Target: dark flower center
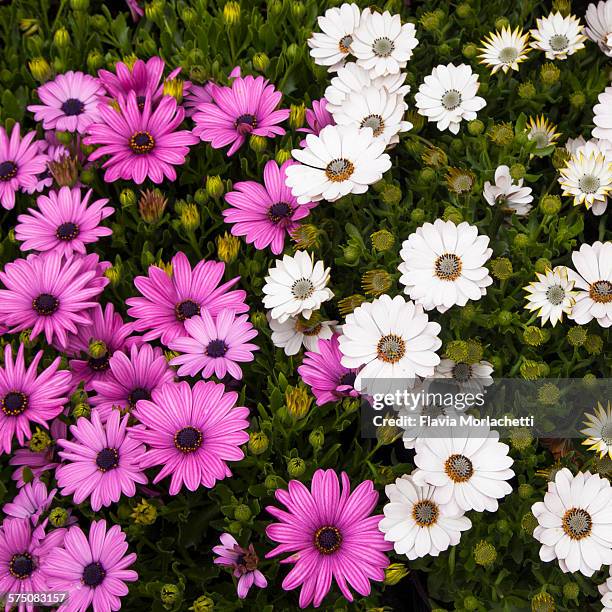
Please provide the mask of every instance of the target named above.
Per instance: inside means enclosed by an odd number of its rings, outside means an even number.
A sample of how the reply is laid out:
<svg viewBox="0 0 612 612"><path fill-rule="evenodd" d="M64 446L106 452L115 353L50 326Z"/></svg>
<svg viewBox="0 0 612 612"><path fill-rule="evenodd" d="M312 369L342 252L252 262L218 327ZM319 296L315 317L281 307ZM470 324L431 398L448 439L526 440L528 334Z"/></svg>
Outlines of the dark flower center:
<svg viewBox="0 0 612 612"><path fill-rule="evenodd" d="M70 116L74 116L82 114L84 112L85 104L79 100L74 98L70 98L64 102L61 106L61 108L65 115Z"/></svg>
<svg viewBox="0 0 612 612"><path fill-rule="evenodd" d="M83 570L82 581L84 585L94 588L98 586L103 582L106 575L106 572L102 566L99 562L92 562L86 566Z"/></svg>
<svg viewBox="0 0 612 612"><path fill-rule="evenodd" d="M606 304L612 302L612 283L606 280L598 280L591 284L589 293L592 300L598 303Z"/></svg>
<svg viewBox="0 0 612 612"><path fill-rule="evenodd" d="M151 396L148 390L143 388L135 388L128 396L128 402L131 408L136 406L137 401L142 400L150 400Z"/></svg>
<svg viewBox="0 0 612 612"><path fill-rule="evenodd" d="M293 211L292 207L288 204L284 202L279 202L274 204L269 208L268 213L268 217L272 223L277 224L283 220L291 216Z"/></svg>
<svg viewBox="0 0 612 612"><path fill-rule="evenodd" d="M235 127L239 134L244 135L251 133L257 126L257 119L254 115L250 114L243 114L236 119L235 123Z"/></svg>
<svg viewBox="0 0 612 612"><path fill-rule="evenodd" d="M418 502L413 506L412 515L415 522L421 527L429 527L437 522L439 511L437 504L427 498Z"/></svg>
<svg viewBox="0 0 612 612"><path fill-rule="evenodd" d="M461 275L462 267L462 261L458 256L452 253L446 253L441 255L436 259L434 267L436 276L441 280L446 281L454 281Z"/></svg>
<svg viewBox="0 0 612 612"><path fill-rule="evenodd" d="M592 517L587 511L581 508L571 508L565 512L562 522L563 529L570 539L575 540L580 540L588 536L592 530Z"/></svg>
<svg viewBox="0 0 612 612"><path fill-rule="evenodd" d="M349 34L347 34L341 38L338 43L338 47L341 52L344 53L349 53L350 49L350 45L351 45L353 41L353 37Z"/></svg>
<svg viewBox="0 0 612 612"><path fill-rule="evenodd" d="M193 427L189 426L178 431L174 437L174 444L177 449L186 454L194 452L200 448L203 438L201 431Z"/></svg>
<svg viewBox="0 0 612 612"><path fill-rule="evenodd" d="M96 458L96 464L98 468L101 472L106 472L113 469L117 468L119 464L119 456L118 451L114 448L103 448L98 454Z"/></svg>
<svg viewBox="0 0 612 612"><path fill-rule="evenodd" d="M33 572L35 568L32 556L28 552L13 555L9 564L9 573L15 578L23 580L29 577Z"/></svg>
<svg viewBox="0 0 612 612"><path fill-rule="evenodd" d="M5 161L0 164L0 181L8 181L15 177L17 173L18 167L15 162L11 161Z"/></svg>
<svg viewBox="0 0 612 612"><path fill-rule="evenodd" d="M388 363L395 363L401 360L406 351L406 343L401 337L395 334L388 334L380 338L377 347L378 358Z"/></svg>
<svg viewBox="0 0 612 612"><path fill-rule="evenodd" d="M137 154L146 154L151 152L155 146L155 141L152 135L148 132L144 131L145 132L136 132L130 137L129 144L132 151Z"/></svg>
<svg viewBox="0 0 612 612"><path fill-rule="evenodd" d="M224 356L227 352L229 347L227 345L224 341L219 339L215 339L210 342L206 348L206 355L213 358L219 358Z"/></svg>
<svg viewBox="0 0 612 612"><path fill-rule="evenodd" d="M4 414L8 416L18 416L24 412L28 406L28 398L24 393L13 391L5 395L1 402L1 407Z"/></svg>
<svg viewBox="0 0 612 612"><path fill-rule="evenodd" d="M192 317L200 314L200 305L191 300L185 300L175 306L175 312L176 316L179 321L184 321Z"/></svg>
<svg viewBox="0 0 612 612"><path fill-rule="evenodd" d="M88 364L91 370L98 372L107 371L109 368L109 357L108 353L106 353L99 357L90 357L88 360Z"/></svg>
<svg viewBox="0 0 612 612"><path fill-rule="evenodd" d="M453 367L453 378L459 382L465 382L469 381L472 377L472 367L468 363L460 362Z"/></svg>
<svg viewBox="0 0 612 612"><path fill-rule="evenodd" d="M57 298L50 294L43 293L33 300L32 305L37 314L43 316L47 316L51 315L56 312L59 307L59 302Z"/></svg>
<svg viewBox="0 0 612 612"><path fill-rule="evenodd" d="M136 97L136 100L138 108L142 111L144 109L146 98L146 97L141 95Z"/></svg>
<svg viewBox="0 0 612 612"><path fill-rule="evenodd" d="M340 532L336 527L330 526L325 526L320 528L315 532L314 541L315 546L320 553L325 554L331 554L335 552L340 548L342 541L342 536Z"/></svg>
<svg viewBox="0 0 612 612"><path fill-rule="evenodd" d="M66 241L71 241L75 239L79 234L79 227L74 223L70 222L66 222L59 226L56 231L56 236L59 240Z"/></svg>
<svg viewBox="0 0 612 612"><path fill-rule="evenodd" d="M348 372L341 376L340 381L339 380L340 385L353 386L354 386L355 381L356 377L356 373L354 372Z"/></svg>
<svg viewBox="0 0 612 612"><path fill-rule="evenodd" d="M453 454L445 461L445 472L452 481L460 483L468 481L472 476L474 472L473 465L469 458L460 454Z"/></svg>

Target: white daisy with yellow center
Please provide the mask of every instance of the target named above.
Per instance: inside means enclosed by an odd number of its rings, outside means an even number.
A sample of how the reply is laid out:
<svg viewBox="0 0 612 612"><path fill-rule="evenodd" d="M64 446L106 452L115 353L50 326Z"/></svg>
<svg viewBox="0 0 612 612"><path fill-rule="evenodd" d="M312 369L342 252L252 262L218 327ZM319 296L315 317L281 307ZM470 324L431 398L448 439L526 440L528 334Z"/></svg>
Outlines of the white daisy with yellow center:
<svg viewBox="0 0 612 612"><path fill-rule="evenodd" d="M481 64L491 67L492 75L501 69L505 74L510 70L518 71L520 63L526 59L529 51L528 43L529 37L529 33L524 33L521 27L517 27L513 32L508 26L500 30L490 34L481 41L482 46L480 49L481 53L479 56Z"/></svg>
<svg viewBox="0 0 612 612"><path fill-rule="evenodd" d="M609 400L606 408L599 402L594 414L584 413L587 419L583 424L587 427L580 432L588 438L581 443L589 448L587 449L597 452L601 458L606 454L612 459L612 406Z"/></svg>
<svg viewBox="0 0 612 612"><path fill-rule="evenodd" d="M563 60L577 51L584 48L584 42L587 37L582 32L584 28L579 19L573 15L563 16L560 11L536 20L537 28L530 31L534 40L531 43L531 47L545 52L546 58Z"/></svg>
<svg viewBox="0 0 612 612"><path fill-rule="evenodd" d="M558 127L542 115L535 118L530 117L527 123L527 135L529 140L535 141L536 145L536 150L540 150L554 144L561 135L556 131Z"/></svg>
<svg viewBox="0 0 612 612"><path fill-rule="evenodd" d="M436 368L434 374L434 379L449 379L455 384L460 392L476 394L482 392L484 388L493 384L493 379L491 375L494 369L491 363L485 360L474 363L458 362L444 357Z"/></svg>
<svg viewBox="0 0 612 612"><path fill-rule="evenodd" d="M563 314L570 315L575 302L574 281L568 278L568 269L562 265L552 269L548 269L543 273L536 273L538 280L531 283L523 289L528 292L526 309L532 312L536 310L543 326L548 320L553 327L563 318Z"/></svg>

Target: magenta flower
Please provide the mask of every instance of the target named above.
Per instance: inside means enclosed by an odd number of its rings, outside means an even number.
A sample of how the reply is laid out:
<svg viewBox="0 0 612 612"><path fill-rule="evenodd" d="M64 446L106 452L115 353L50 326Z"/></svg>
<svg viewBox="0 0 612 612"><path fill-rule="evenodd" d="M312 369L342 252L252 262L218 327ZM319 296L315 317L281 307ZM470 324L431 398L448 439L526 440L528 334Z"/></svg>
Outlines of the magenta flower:
<svg viewBox="0 0 612 612"><path fill-rule="evenodd" d="M133 344L129 356L121 351L116 351L109 360L109 376L103 380L93 380L92 385L97 394L91 398L90 402L95 408L103 423L113 408L118 408L124 410L133 410L139 400L151 398L151 392L155 389L174 380L174 374L161 350L157 347L153 348L148 344L143 344L139 347Z"/></svg>
<svg viewBox="0 0 612 612"><path fill-rule="evenodd" d="M15 207L15 192L19 190L24 191L35 188L38 183L37 175L44 173L47 169L48 157L42 152L39 141L33 142L36 134L33 130L22 139L20 135L20 124L14 124L9 140L4 127L0 126L0 203L4 208L9 210Z"/></svg>
<svg viewBox="0 0 612 612"><path fill-rule="evenodd" d="M63 439L57 442L65 450L59 451L59 455L65 462L56 469L56 479L63 495L73 495L74 504L79 504L90 497L91 508L95 511L119 501L122 494L132 498L136 493L136 484L146 484L147 478L139 467L139 462L144 451L144 445L138 442L126 431L129 414L122 416L118 410L110 410L104 425L96 411L92 412L90 420L84 417L79 418L76 425L70 426L70 431L75 440L71 441Z"/></svg>
<svg viewBox="0 0 612 612"><path fill-rule="evenodd" d="M126 582L135 582L139 577L135 571L128 569L136 560L136 553L127 554L128 548L125 535L117 524L107 530L105 519L91 522L88 539L79 526L72 526L65 534L63 545L52 550L45 560L44 569L49 578L49 586L51 590L69 592L68 602L59 608L62 612L85 612L91 605L94 612L114 612L121 608L121 598L128 593Z"/></svg>
<svg viewBox="0 0 612 612"><path fill-rule="evenodd" d="M234 184L235 191L228 192L224 197L230 206L222 212L225 222L232 224L231 233L236 236L245 236L247 243L251 243L260 250L270 246L275 256L283 252L286 236L299 226L298 220L303 219L317 203L311 202L299 204L289 188L285 186L285 168L296 163L291 160L287 161L279 168L275 160L269 160L264 167L264 185L253 181L238 182Z"/></svg>
<svg viewBox="0 0 612 612"><path fill-rule="evenodd" d="M104 277L97 277L96 269L83 269L88 263L78 256L65 257L54 251L43 254L33 255L8 263L0 274L0 280L7 289L0 289L0 320L11 328L10 333L31 329L30 337L35 339L42 331L50 345L55 339L60 347L66 347L69 333L77 334L78 326L91 324L89 309L97 305L93 299L99 295L109 280Z"/></svg>
<svg viewBox="0 0 612 612"><path fill-rule="evenodd" d="M392 543L386 541L377 527L382 515L369 516L377 504L378 496L370 480L363 481L351 494L349 478L345 473L341 473L342 489L335 471L318 469L313 476L311 490L297 480L291 480L288 484L288 490L276 489L275 496L288 510L282 510L271 505L265 509L280 521L267 526L266 531L269 538L280 544L265 556L270 557L289 552L293 553L281 562L295 564L282 583L283 590L291 590L301 585L299 604L302 609L312 603L317 608L330 590L333 578L346 599L353 602L350 586L362 596L369 596L371 589L370 580L379 581L384 580L384 569L390 564L384 552L392 548Z"/></svg>
<svg viewBox="0 0 612 612"><path fill-rule="evenodd" d="M144 469L159 465L163 467L152 482L156 483L171 474L169 495L177 495L183 486L194 492L200 485L212 488L216 481L232 475L225 461L239 461L245 456L239 446L248 441L249 435L245 430L249 424L247 418L250 411L245 407L234 407L238 394L234 392L225 393L224 385L208 381L198 381L192 388L185 382L167 384L153 391L151 400L140 400L132 414L143 424L131 429L133 437L146 443L149 448L142 458L140 467Z"/></svg>
<svg viewBox="0 0 612 612"><path fill-rule="evenodd" d="M187 117L192 117L198 110L201 103L211 103L213 100L213 94L217 85L211 81L208 81L205 85L201 86L193 84L185 94L183 98L183 105Z"/></svg>
<svg viewBox="0 0 612 612"><path fill-rule="evenodd" d="M172 96L164 96L153 111L151 97L147 95L142 110L139 109L135 92L131 91L126 98L120 97L117 102L119 110L109 105L99 104L101 122L91 124L88 129L89 135L84 139L84 143L90 145L102 145L90 154L89 160L94 161L108 155L103 165L106 170L104 177L105 182L113 182L119 179L131 180L140 185L147 177L155 183L160 183L166 178L172 181L177 180L174 165L183 165L190 146L199 142L190 131L177 129L184 119L184 111Z"/></svg>
<svg viewBox="0 0 612 612"><path fill-rule="evenodd" d="M253 584L260 588L266 588L267 582L265 577L257 567L259 560L255 552L253 545L251 543L246 549L240 546L233 536L228 533L223 533L220 537L221 545L213 546L213 553L219 556L214 559L214 563L232 568L234 577L238 578L237 593L240 599L246 598L250 589Z"/></svg>
<svg viewBox="0 0 612 612"><path fill-rule="evenodd" d="M319 100L314 100L312 103L312 109L306 109L305 115L308 127L298 128L297 131L307 134L313 134L318 136L321 130L328 125L334 125L336 124L331 114L327 109L327 101L324 97ZM304 139L300 142L300 146L305 147L306 145L306 140Z"/></svg>
<svg viewBox="0 0 612 612"><path fill-rule="evenodd" d="M25 251L29 250L44 251L54 250L60 254L69 255L74 252L86 255L86 244L96 242L100 237L112 235L112 229L100 225L102 220L113 214L114 208L105 206L109 199L99 199L90 204L91 188L82 199L80 188L62 187L59 192L51 191L46 195L42 195L37 198L38 211L31 207L28 215L19 215L15 233L16 239L23 242L21 249Z"/></svg>
<svg viewBox="0 0 612 612"><path fill-rule="evenodd" d="M213 148L221 148L231 144L227 154L229 156L236 152L244 143L247 137L251 134L264 137L272 137L285 134L285 130L276 124L287 119L289 115L289 109L275 110L283 96L263 77L235 77L230 87L216 87L213 91L213 101L201 103L193 117L196 125L192 132L206 142L210 142Z"/></svg>
<svg viewBox="0 0 612 612"><path fill-rule="evenodd" d="M248 315L236 316L232 310L224 309L213 319L205 308L201 314L185 321L184 325L188 336L176 338L169 343L169 349L183 353L170 361L170 365L180 365L178 376L194 376L200 372L203 378L209 378L214 374L221 379L228 373L234 378L240 380L243 372L237 362L250 362L254 360L253 351L258 350L259 346L247 342L258 334L248 319Z"/></svg>
<svg viewBox="0 0 612 612"><path fill-rule="evenodd" d="M329 340L319 339L318 344L319 352L306 351L302 364L298 368L298 373L306 384L310 386L312 391L315 396L317 405L321 406L329 402L335 402L345 397L358 397L359 393L353 387L358 370L347 368L341 364L342 355L339 349L338 335L334 334Z"/></svg>
<svg viewBox="0 0 612 612"><path fill-rule="evenodd" d="M0 593L24 594L50 591L49 576L45 566L56 547L62 544L66 531L65 529L56 529L46 534L44 524L34 528L28 519L6 518L0 527ZM18 606L19 612L26 610L32 612L36 609L34 603L23 603ZM6 610L11 609L11 604L6 604Z"/></svg>
<svg viewBox="0 0 612 612"><path fill-rule="evenodd" d="M144 15L144 10L140 5L138 0L126 0L129 9L133 20L136 22Z"/></svg>
<svg viewBox="0 0 612 612"><path fill-rule="evenodd" d="M36 121L42 121L44 130L55 130L72 132L85 133L90 123L100 120L97 108L105 93L104 89L98 79L81 72L69 71L63 74L59 74L54 80L46 82L37 89L37 93L43 105L31 105L26 108L33 113Z"/></svg>
<svg viewBox="0 0 612 612"><path fill-rule="evenodd" d="M11 344L4 346L4 362L0 369L0 452L10 453L12 440L16 436L20 446L31 437L30 421L48 429L48 422L59 415L68 401L71 388L71 376L67 370L58 370L61 360L59 356L45 369L38 375L37 368L43 356L42 350L37 353L27 368L24 359L24 345L20 344L16 357L14 359Z"/></svg>
<svg viewBox="0 0 612 612"><path fill-rule="evenodd" d="M221 262L201 260L192 269L185 253L179 252L171 260L172 270L170 275L160 268L153 266L149 267L148 276L139 276L134 279L134 284L144 297L127 298L128 314L136 320L133 326L136 331L147 331L142 338L147 341L159 338L166 347L176 337L187 335L184 322L194 316L199 315L204 307L214 317L225 308L233 310L238 314L248 311L248 306L245 302L246 292L242 290L227 291L240 280L240 276L220 285L226 266Z"/></svg>
<svg viewBox="0 0 612 612"><path fill-rule="evenodd" d="M8 516L15 518L31 520L34 527L38 524L41 514L49 508L54 498L57 489L47 490L47 485L36 477L32 482L25 484L11 502L4 505L3 512Z"/></svg>

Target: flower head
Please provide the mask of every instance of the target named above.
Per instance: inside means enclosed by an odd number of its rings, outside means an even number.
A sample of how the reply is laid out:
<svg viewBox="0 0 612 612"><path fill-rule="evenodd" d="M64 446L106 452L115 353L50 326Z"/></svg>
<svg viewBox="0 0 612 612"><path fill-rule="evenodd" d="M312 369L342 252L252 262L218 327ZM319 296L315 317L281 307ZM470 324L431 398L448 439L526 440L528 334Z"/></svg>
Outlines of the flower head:
<svg viewBox="0 0 612 612"><path fill-rule="evenodd" d="M327 100L323 98L319 100L313 100L311 109L306 109L305 114L306 120L308 127L297 128L297 131L305 133L318 135L322 129L328 125L334 125L335 123L334 119L327 107ZM304 139L299 143L302 147L306 146L306 140Z"/></svg>
<svg viewBox="0 0 612 612"><path fill-rule="evenodd" d="M282 323L268 315L269 324L272 331L271 339L274 345L284 349L285 354L289 356L297 354L303 346L309 351L318 352L318 339L329 339L333 333L333 326L337 324L337 321L321 321L318 316L314 316L309 320L305 320L301 317L290 317Z"/></svg>
<svg viewBox="0 0 612 612"><path fill-rule="evenodd" d="M527 123L527 135L529 140L534 140L536 145L536 150L541 150L556 143L560 135L560 134L556 132L557 126L551 123L544 115L540 115L536 117L530 117Z"/></svg>
<svg viewBox="0 0 612 612"><path fill-rule="evenodd" d="M589 4L586 11L585 18L587 25L584 31L592 41L598 44L602 52L608 57L612 57L612 2L609 0L600 0L596 5L594 2Z"/></svg>
<svg viewBox="0 0 612 612"><path fill-rule="evenodd" d="M565 17L560 12L552 13L547 17L536 19L537 28L530 31L534 40L531 43L531 47L545 52L546 58L563 60L577 51L584 48L584 42L587 37L581 32L584 28L577 17L570 15Z"/></svg>
<svg viewBox="0 0 612 612"><path fill-rule="evenodd" d="M41 516L50 506L54 498L57 489L48 490L46 484L36 477L32 482L25 484L19 491L12 502L4 504L2 509L5 515L15 518L22 519L29 519L34 527L38 524Z"/></svg>
<svg viewBox="0 0 612 612"><path fill-rule="evenodd" d="M612 459L612 407L609 400L606 408L599 402L594 414L585 414L587 419L583 424L587 427L580 432L587 438L582 444L588 446L588 450L592 450L598 453L601 458L606 454Z"/></svg>
<svg viewBox="0 0 612 612"><path fill-rule="evenodd" d="M483 195L490 206L501 206L503 210L522 216L527 215L532 208L531 203L533 201L532 190L530 187L523 187L523 179L521 178L515 183L510 174L510 168L506 165L500 165L495 172L495 181L493 184L489 181L485 182Z"/></svg>
<svg viewBox="0 0 612 612"><path fill-rule="evenodd" d="M594 106L593 111L594 115L593 122L595 126L592 131L592 135L597 138L612 141L612 87L606 87L605 91L599 94L598 99L598 103Z"/></svg>
<svg viewBox="0 0 612 612"><path fill-rule="evenodd" d="M490 67L493 74L501 69L505 74L510 70L518 71L520 63L526 59L529 51L528 45L529 33L524 33L521 27L517 27L513 32L509 26L505 27L500 30L490 34L481 41L480 56L480 63Z"/></svg>

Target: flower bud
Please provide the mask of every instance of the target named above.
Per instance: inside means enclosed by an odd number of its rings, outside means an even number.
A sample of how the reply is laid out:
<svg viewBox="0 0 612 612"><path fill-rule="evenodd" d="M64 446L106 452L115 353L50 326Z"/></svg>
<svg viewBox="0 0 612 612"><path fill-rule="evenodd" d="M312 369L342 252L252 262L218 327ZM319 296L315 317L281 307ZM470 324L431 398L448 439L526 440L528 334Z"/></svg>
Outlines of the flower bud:
<svg viewBox="0 0 612 612"><path fill-rule="evenodd" d="M587 352L591 355L597 355L601 354L603 347L603 340L600 335L592 334L588 334L585 341L584 346Z"/></svg>
<svg viewBox="0 0 612 612"><path fill-rule="evenodd" d="M119 198L120 203L122 207L127 208L133 206L137 203L137 199L136 195L133 190L129 188L126 188L121 191Z"/></svg>
<svg viewBox="0 0 612 612"><path fill-rule="evenodd" d="M499 17L495 22L495 27L497 30L501 30L510 27L510 23L508 19L505 17Z"/></svg>
<svg viewBox="0 0 612 612"><path fill-rule="evenodd" d="M513 246L515 250L519 252L523 250L529 245L530 241L529 236L525 234L520 233L516 234L513 240Z"/></svg>
<svg viewBox="0 0 612 612"><path fill-rule="evenodd" d="M70 36L66 28L62 27L54 33L53 42L56 47L60 49L67 48L71 43Z"/></svg>
<svg viewBox="0 0 612 612"><path fill-rule="evenodd" d="M305 8L304 3L298 0L293 0L290 4L292 14L295 19L299 21L304 17L305 12Z"/></svg>
<svg viewBox="0 0 612 612"><path fill-rule="evenodd" d="M570 16L572 8L571 5L571 0L553 0L552 5L552 11L562 13L560 14L564 17Z"/></svg>
<svg viewBox="0 0 612 612"><path fill-rule="evenodd" d="M436 181L437 176L435 171L431 168L423 168L419 174L419 178L425 183L432 183Z"/></svg>
<svg viewBox="0 0 612 612"><path fill-rule="evenodd" d="M462 51L463 56L467 59L474 59L478 54L478 48L476 44L472 43L468 43L463 46Z"/></svg>
<svg viewBox="0 0 612 612"><path fill-rule="evenodd" d="M208 176L206 179L206 190L208 193L208 195L214 199L218 199L224 194L225 190L223 183L220 177L218 175L214 176Z"/></svg>
<svg viewBox="0 0 612 612"><path fill-rule="evenodd" d="M176 101L180 104L183 99L183 88L184 84L183 80L176 78L164 81L163 88L163 94L174 97Z"/></svg>
<svg viewBox="0 0 612 612"><path fill-rule="evenodd" d="M217 236L217 255L218 259L228 264L233 262L237 259L240 248L240 239L227 232L225 232L223 236Z"/></svg>
<svg viewBox="0 0 612 612"><path fill-rule="evenodd" d="M252 514L251 510L249 506L245 504L238 504L234 510L234 518L239 521L244 522L248 521L251 518Z"/></svg>
<svg viewBox="0 0 612 612"><path fill-rule="evenodd" d="M497 552L495 548L491 543L481 539L475 546L473 550L474 559L477 564L486 567L493 565L497 557Z"/></svg>
<svg viewBox="0 0 612 612"><path fill-rule="evenodd" d="M581 326L573 326L568 330L567 335L567 339L570 345L576 347L582 346L585 342L587 338L587 332L585 328Z"/></svg>
<svg viewBox="0 0 612 612"><path fill-rule="evenodd" d="M70 0L70 5L72 10L75 11L80 11L84 12L88 10L89 6L89 0Z"/></svg>
<svg viewBox="0 0 612 612"><path fill-rule="evenodd" d="M266 478L264 482L264 486L270 491L274 491L278 488L283 487L285 484L284 480L280 477L274 474L269 474Z"/></svg>
<svg viewBox="0 0 612 612"><path fill-rule="evenodd" d="M291 478L298 478L303 475L306 469L306 465L303 459L296 457L290 459L287 466L287 472Z"/></svg>
<svg viewBox="0 0 612 612"><path fill-rule="evenodd" d="M325 438L323 429L320 427L310 432L308 440L310 444L315 451L320 450L323 446Z"/></svg>
<svg viewBox="0 0 612 612"><path fill-rule="evenodd" d="M354 263L358 261L361 255L361 250L359 246L351 242L343 248L343 253L344 259L349 263Z"/></svg>
<svg viewBox="0 0 612 612"><path fill-rule="evenodd" d="M49 516L49 521L54 527L59 528L64 526L68 520L69 516L68 512L64 508L56 507L50 511Z"/></svg>
<svg viewBox="0 0 612 612"><path fill-rule="evenodd" d="M527 483L523 483L519 485L518 490L519 497L522 499L528 499L532 496L534 492L534 488L531 484Z"/></svg>
<svg viewBox="0 0 612 612"><path fill-rule="evenodd" d="M155 223L161 219L167 206L167 200L158 188L141 191L141 196L138 203L139 213L142 219L147 223Z"/></svg>
<svg viewBox="0 0 612 612"><path fill-rule="evenodd" d="M395 238L393 234L386 229L382 229L372 233L370 237L372 245L374 249L380 252L386 251L390 249L394 246L395 242Z"/></svg>
<svg viewBox="0 0 612 612"><path fill-rule="evenodd" d="M517 181L524 178L526 174L526 169L524 165L519 163L515 163L510 168L510 174L512 178Z"/></svg>
<svg viewBox="0 0 612 612"><path fill-rule="evenodd" d="M571 94L569 99L571 107L577 110L581 110L584 106L586 102L586 98L584 92L575 92Z"/></svg>
<svg viewBox="0 0 612 612"><path fill-rule="evenodd" d="M510 278L513 274L513 269L512 262L508 258L504 257L493 259L490 263L491 274L496 278L500 280L506 280Z"/></svg>
<svg viewBox="0 0 612 612"><path fill-rule="evenodd" d="M463 216L461 210L453 206L447 206L443 212L442 218L446 221L451 221L456 224L460 224L463 220Z"/></svg>
<svg viewBox="0 0 612 612"><path fill-rule="evenodd" d="M365 296L359 294L355 294L339 300L338 305L340 314L345 316L351 313L366 300Z"/></svg>
<svg viewBox="0 0 612 612"><path fill-rule="evenodd" d="M536 89L530 81L520 84L518 90L518 94L521 99L529 100L536 95Z"/></svg>
<svg viewBox="0 0 612 612"><path fill-rule="evenodd" d="M146 526L154 524L157 518L157 507L143 498L134 508L130 516L133 522L137 524Z"/></svg>
<svg viewBox="0 0 612 612"><path fill-rule="evenodd" d="M428 146L424 151L421 158L423 163L428 166L432 168L440 168L444 166L448 163L448 158L444 150L434 146ZM434 175L435 178L435 172Z"/></svg>
<svg viewBox="0 0 612 612"><path fill-rule="evenodd" d="M425 31L429 32L433 32L440 29L443 23L445 16L444 12L439 9L432 12L427 12L422 15L419 22Z"/></svg>
<svg viewBox="0 0 612 612"><path fill-rule="evenodd" d="M296 387L288 386L285 392L285 403L288 413L295 419L300 419L305 417L309 412L313 399L309 394L305 386L300 385Z"/></svg>
<svg viewBox="0 0 612 612"><path fill-rule="evenodd" d="M475 119L468 122L468 131L470 135L474 136L478 136L484 132L485 126L482 121L478 119Z"/></svg>
<svg viewBox="0 0 612 612"><path fill-rule="evenodd" d="M193 606L188 609L194 612L213 612L214 608L215 608L214 601L210 598L202 594L198 599L194 601Z"/></svg>
<svg viewBox="0 0 612 612"><path fill-rule="evenodd" d="M300 48L297 44L293 43L292 43L287 47L286 52L286 54L289 59L293 61L294 60L299 56L300 52Z"/></svg>
<svg viewBox="0 0 612 612"><path fill-rule="evenodd" d="M554 64L549 62L543 65L540 70L540 79L542 80L543 84L549 87L557 83L560 77L560 69Z"/></svg>
<svg viewBox="0 0 612 612"><path fill-rule="evenodd" d="M488 131L487 135L492 142L498 146L503 147L510 145L514 138L514 132L511 124L506 122L493 125Z"/></svg>
<svg viewBox="0 0 612 612"><path fill-rule="evenodd" d="M43 452L53 443L48 433L44 430L36 426L36 430L28 442L29 449L33 452Z"/></svg>
<svg viewBox="0 0 612 612"><path fill-rule="evenodd" d="M416 208L411 211L410 216L411 221L419 224L423 222L425 218L425 212L422 208Z"/></svg>
<svg viewBox="0 0 612 612"><path fill-rule="evenodd" d="M476 597L472 595L468 595L463 601L463 605L466 611L470 612L478 610L481 606L480 602Z"/></svg>
<svg viewBox="0 0 612 612"><path fill-rule="evenodd" d="M472 7L467 3L462 3L456 6L455 13L459 19L465 19L469 17L472 13Z"/></svg>
<svg viewBox="0 0 612 612"><path fill-rule="evenodd" d="M529 512L522 516L521 522L521 526L522 530L529 534L532 534L534 530L538 525L538 522L534 515L530 512Z"/></svg>
<svg viewBox="0 0 612 612"><path fill-rule="evenodd" d="M248 449L253 455L259 455L264 453L268 448L269 444L269 440L267 436L264 432L251 432L249 436Z"/></svg>
<svg viewBox="0 0 612 612"><path fill-rule="evenodd" d="M153 0L153 1L145 5L145 15L147 19L151 21L155 21L162 17L164 12L165 4L163 0Z"/></svg>
<svg viewBox="0 0 612 612"><path fill-rule="evenodd" d="M381 199L386 205L391 206L396 205L400 202L402 197L402 193L401 189L397 186L392 184L387 184L384 188L381 193Z"/></svg>
<svg viewBox="0 0 612 612"><path fill-rule="evenodd" d="M553 596L546 592L541 592L532 597L531 602L531 608L532 612L555 612L557 608L556 607L555 601Z"/></svg>
<svg viewBox="0 0 612 612"><path fill-rule="evenodd" d="M384 269L368 270L362 277L361 287L366 295L377 297L387 292L391 287L393 283L393 279L389 273Z"/></svg>
<svg viewBox="0 0 612 612"><path fill-rule="evenodd" d="M180 589L177 585L173 584L165 584L161 587L160 594L160 598L162 603L164 607L168 606L168 609L172 607L179 601L181 597L181 593Z"/></svg>
<svg viewBox="0 0 612 612"><path fill-rule="evenodd" d="M241 14L241 8L239 3L232 0L226 3L223 9L223 19L226 25L230 26L234 26L240 22Z"/></svg>
<svg viewBox="0 0 612 612"><path fill-rule="evenodd" d="M260 153L266 150L268 142L267 138L259 135L251 134L249 137L249 147L255 152Z"/></svg>
<svg viewBox="0 0 612 612"><path fill-rule="evenodd" d="M545 273L547 269L550 269L552 264L551 264L550 260L549 260L545 258L538 258L535 263L534 266L534 270L539 273Z"/></svg>
<svg viewBox="0 0 612 612"><path fill-rule="evenodd" d="M50 66L46 59L41 57L37 57L32 59L28 64L29 69L34 79L42 83L50 79L52 75L52 71Z"/></svg>
<svg viewBox="0 0 612 612"><path fill-rule="evenodd" d="M267 69L270 63L269 57L263 52L259 52L254 55L252 59L253 67L258 71L264 73Z"/></svg>
<svg viewBox="0 0 612 612"><path fill-rule="evenodd" d="M523 340L527 345L532 346L539 346L545 342L549 338L549 333L547 336L546 330L536 326L527 326L523 332Z"/></svg>
<svg viewBox="0 0 612 612"><path fill-rule="evenodd" d="M507 326L511 324L513 317L512 313L506 310L501 310L498 314L497 319L498 323L502 326Z"/></svg>
<svg viewBox="0 0 612 612"><path fill-rule="evenodd" d="M191 25L195 23L197 19L197 14L195 10L190 7L184 7L181 11L180 15L182 20L187 26Z"/></svg>
<svg viewBox="0 0 612 612"><path fill-rule="evenodd" d="M289 160L292 159L291 152L285 149L279 149L276 153L275 157L275 161L280 165Z"/></svg>
<svg viewBox="0 0 612 612"><path fill-rule="evenodd" d="M568 582L563 585L563 594L566 599L572 599L576 600L580 593L580 589L578 584L574 582Z"/></svg>
<svg viewBox="0 0 612 612"><path fill-rule="evenodd" d="M391 586L398 584L406 575L408 575L409 571L403 563L391 563L385 570L385 575L383 583L384 585Z"/></svg>

